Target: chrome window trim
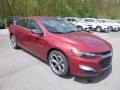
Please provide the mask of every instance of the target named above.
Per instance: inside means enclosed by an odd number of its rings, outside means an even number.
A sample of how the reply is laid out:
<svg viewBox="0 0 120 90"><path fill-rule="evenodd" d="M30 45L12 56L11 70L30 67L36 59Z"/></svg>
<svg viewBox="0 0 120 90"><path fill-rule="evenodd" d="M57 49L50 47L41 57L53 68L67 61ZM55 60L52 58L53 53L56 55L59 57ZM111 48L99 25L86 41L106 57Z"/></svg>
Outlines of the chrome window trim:
<svg viewBox="0 0 120 90"><path fill-rule="evenodd" d="M41 28L41 26L37 21L38 26L39 25L44 34L45 37L47 35L43 28L42 26ZM19 25L15 24L17 26L21 28L25 29L29 31L32 31L30 29L23 27ZM27 27L28 27L29 23L31 18L27 18L29 19ZM33 18L32 20L34 20L36 22ZM22 18L21 20L23 20Z"/></svg>

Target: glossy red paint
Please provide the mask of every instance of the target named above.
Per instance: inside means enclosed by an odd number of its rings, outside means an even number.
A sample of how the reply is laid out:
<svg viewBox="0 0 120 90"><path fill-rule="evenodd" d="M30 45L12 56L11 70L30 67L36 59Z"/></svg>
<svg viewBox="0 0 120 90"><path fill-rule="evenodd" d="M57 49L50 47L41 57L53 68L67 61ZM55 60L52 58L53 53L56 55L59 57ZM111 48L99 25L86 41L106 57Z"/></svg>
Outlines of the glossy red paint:
<svg viewBox="0 0 120 90"><path fill-rule="evenodd" d="M51 17L27 17L36 21L40 26L44 32L44 35L40 36L39 34L35 34L31 32L31 30L26 29L28 28L24 28L15 24L11 24L9 28L10 35L13 34L14 34L17 40L17 44L21 47L32 53L42 59L47 61L47 58L50 50L55 49L56 49L62 52L66 57L69 63L70 71L71 74L74 75L83 77L92 76L92 75L87 74L81 71L79 67L79 65L81 65L91 67L95 69L97 74L101 73L103 70L99 64L103 59L102 57L98 56L97 58L91 59L84 58L80 57L74 55L71 51L72 48L76 48L80 51L83 52L100 53L108 51L112 51L112 46L106 41L92 34L85 32L76 32L65 34L54 34L49 32L43 24L42 25L41 19L47 18L51 18L52 19Z"/></svg>

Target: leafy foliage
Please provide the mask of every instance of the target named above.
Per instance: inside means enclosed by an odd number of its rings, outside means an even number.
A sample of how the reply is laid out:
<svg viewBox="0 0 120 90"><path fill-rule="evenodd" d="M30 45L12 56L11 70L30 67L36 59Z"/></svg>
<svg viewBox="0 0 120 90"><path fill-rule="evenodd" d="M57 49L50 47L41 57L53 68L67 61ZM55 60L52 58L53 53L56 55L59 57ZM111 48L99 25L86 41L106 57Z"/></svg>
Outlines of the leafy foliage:
<svg viewBox="0 0 120 90"><path fill-rule="evenodd" d="M102 17L115 19L116 18L120 18L120 0L0 0L0 18L7 18L9 16L69 16L86 17Z"/></svg>

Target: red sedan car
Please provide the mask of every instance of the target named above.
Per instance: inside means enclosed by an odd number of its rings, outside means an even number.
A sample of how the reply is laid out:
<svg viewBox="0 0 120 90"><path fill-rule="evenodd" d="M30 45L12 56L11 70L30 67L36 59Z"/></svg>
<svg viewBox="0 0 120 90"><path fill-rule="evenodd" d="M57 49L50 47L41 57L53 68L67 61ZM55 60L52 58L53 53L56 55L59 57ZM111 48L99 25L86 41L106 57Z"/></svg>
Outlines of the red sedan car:
<svg viewBox="0 0 120 90"><path fill-rule="evenodd" d="M53 72L59 76L66 76L69 72L73 75L83 77L90 77L99 75L104 71L108 70L111 66L112 54L112 46L106 41L96 36L89 33L80 31L73 27L72 25L61 19L54 18L50 17L27 17L29 18L24 18L20 20L15 23L10 25L9 29L11 42L12 47L16 49L20 47L26 50L40 58L48 62Z"/></svg>

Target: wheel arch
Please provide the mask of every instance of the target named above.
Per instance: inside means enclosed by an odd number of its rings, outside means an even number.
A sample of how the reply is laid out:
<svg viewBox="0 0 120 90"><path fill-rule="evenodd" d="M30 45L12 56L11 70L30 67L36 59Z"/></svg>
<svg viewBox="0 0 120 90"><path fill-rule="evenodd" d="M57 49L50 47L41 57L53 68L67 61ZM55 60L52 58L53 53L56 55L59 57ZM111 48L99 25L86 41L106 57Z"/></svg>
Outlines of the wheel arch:
<svg viewBox="0 0 120 90"><path fill-rule="evenodd" d="M101 28L103 27L98 25L97 24L96 28L100 27Z"/></svg>
<svg viewBox="0 0 120 90"><path fill-rule="evenodd" d="M48 50L47 57L47 62L49 63L48 57L49 59L49 54L54 50L60 51L65 57L68 63L68 73L70 73L70 63L67 56L61 49L56 48L52 48Z"/></svg>
<svg viewBox="0 0 120 90"><path fill-rule="evenodd" d="M10 38L13 34L14 33L10 33Z"/></svg>
<svg viewBox="0 0 120 90"><path fill-rule="evenodd" d="M47 62L48 60L49 54L54 50L60 51L66 58L68 62L69 63L67 55L65 54L63 50L56 48L52 48L48 50L47 55Z"/></svg>
<svg viewBox="0 0 120 90"><path fill-rule="evenodd" d="M79 25L77 25L77 29L78 27L82 27L83 29L83 26Z"/></svg>

